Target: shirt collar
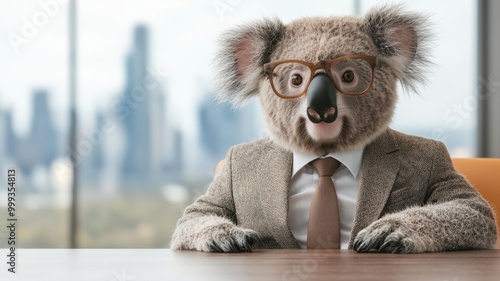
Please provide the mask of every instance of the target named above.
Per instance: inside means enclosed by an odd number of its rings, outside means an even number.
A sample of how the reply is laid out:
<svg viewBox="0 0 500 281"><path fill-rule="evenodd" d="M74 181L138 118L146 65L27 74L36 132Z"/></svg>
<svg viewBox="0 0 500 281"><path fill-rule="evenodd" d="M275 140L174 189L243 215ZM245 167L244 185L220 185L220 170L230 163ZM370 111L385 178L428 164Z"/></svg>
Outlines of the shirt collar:
<svg viewBox="0 0 500 281"><path fill-rule="evenodd" d="M342 164L348 168L348 169L354 177L357 177L360 169L364 150L364 145L355 149L347 151L338 152L330 153L323 157L331 157L337 160ZM322 156L295 151L293 153L293 162L292 177L301 169L305 166L310 162Z"/></svg>

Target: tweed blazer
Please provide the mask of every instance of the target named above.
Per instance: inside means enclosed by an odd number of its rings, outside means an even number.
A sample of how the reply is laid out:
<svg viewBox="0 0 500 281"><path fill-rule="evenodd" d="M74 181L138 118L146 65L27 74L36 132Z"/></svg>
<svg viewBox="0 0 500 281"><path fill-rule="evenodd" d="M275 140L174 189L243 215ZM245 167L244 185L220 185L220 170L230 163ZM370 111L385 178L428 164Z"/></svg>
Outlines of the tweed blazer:
<svg viewBox="0 0 500 281"><path fill-rule="evenodd" d="M465 199L480 209L489 210L488 205L462 175L455 170L445 146L441 142L407 135L388 129L365 147L362 160L360 184L354 221L348 248L352 248L353 241L359 231L386 214L396 212L409 207L440 203L457 199ZM257 141L235 146L229 151L223 167L216 175L207 192L186 209L178 224L189 223L195 228L196 218L214 215L227 218L240 227L253 229L261 236L263 248L300 248L291 232L288 223L288 190L292 172L293 157L292 152L282 148L269 139Z"/></svg>

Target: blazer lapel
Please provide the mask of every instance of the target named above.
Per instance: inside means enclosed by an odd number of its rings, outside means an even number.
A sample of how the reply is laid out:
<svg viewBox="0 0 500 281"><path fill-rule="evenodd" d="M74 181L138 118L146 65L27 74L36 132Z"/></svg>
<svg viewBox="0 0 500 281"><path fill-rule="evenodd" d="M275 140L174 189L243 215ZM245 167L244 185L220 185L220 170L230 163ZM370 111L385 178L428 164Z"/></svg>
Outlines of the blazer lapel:
<svg viewBox="0 0 500 281"><path fill-rule="evenodd" d="M399 159L394 153L399 150L395 141L392 135L392 130L389 129L371 143L367 145L364 151L361 169L361 176L355 216L349 244L349 248L352 248L353 241L359 231L365 228L371 223L379 218L387 201L399 170L400 163Z"/></svg>
<svg viewBox="0 0 500 281"><path fill-rule="evenodd" d="M267 174L265 181L259 181L266 185L259 194L261 205L263 210L268 210L265 214L269 218L263 218L263 223L282 248L300 248L293 235L289 227L288 220L288 189L292 171L293 159L292 153L274 145L270 145L270 150L266 155L261 158L259 170L264 169Z"/></svg>

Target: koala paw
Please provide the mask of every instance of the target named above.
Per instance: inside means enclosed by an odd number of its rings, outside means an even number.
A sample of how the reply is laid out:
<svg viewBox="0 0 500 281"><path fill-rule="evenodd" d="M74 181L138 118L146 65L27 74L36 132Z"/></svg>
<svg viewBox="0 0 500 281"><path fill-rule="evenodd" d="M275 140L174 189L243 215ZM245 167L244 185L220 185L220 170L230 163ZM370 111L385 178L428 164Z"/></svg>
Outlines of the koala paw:
<svg viewBox="0 0 500 281"><path fill-rule="evenodd" d="M214 227L208 235L208 239L202 242L200 246L197 250L199 251L212 252L227 252L231 253L240 252L252 252L252 244L261 242L259 235L255 231L238 227L233 225L219 225L221 226Z"/></svg>
<svg viewBox="0 0 500 281"><path fill-rule="evenodd" d="M354 250L358 252L368 252L373 251L389 253L409 253L424 252L425 250L419 247L421 238L416 233L405 227L403 223L395 219L387 220L382 219L374 222L366 228L359 232L354 241L353 246Z"/></svg>

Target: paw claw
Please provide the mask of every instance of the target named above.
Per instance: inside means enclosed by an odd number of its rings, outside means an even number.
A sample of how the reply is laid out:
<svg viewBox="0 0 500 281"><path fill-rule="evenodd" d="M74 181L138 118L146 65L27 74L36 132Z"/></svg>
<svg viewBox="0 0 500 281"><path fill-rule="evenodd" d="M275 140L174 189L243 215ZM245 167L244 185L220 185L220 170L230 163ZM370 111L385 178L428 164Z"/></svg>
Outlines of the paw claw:
<svg viewBox="0 0 500 281"><path fill-rule="evenodd" d="M252 252L252 244L256 243L261 241L259 235L255 231L248 229L243 229L236 226L231 226L226 228L221 228L214 232L210 232L210 239L206 242L206 246L204 251L213 252L224 252L228 253L247 252Z"/></svg>
<svg viewBox="0 0 500 281"><path fill-rule="evenodd" d="M407 253L411 252L411 245L403 241L408 241L408 232L402 227L400 222L396 221L385 221L382 219L372 224L360 232L353 242L353 249L360 253L367 252L374 250L380 253Z"/></svg>
<svg viewBox="0 0 500 281"><path fill-rule="evenodd" d="M378 252L393 253L397 253L399 249L400 249L402 245L399 243L395 241L391 240L387 240L382 244L378 250Z"/></svg>
<svg viewBox="0 0 500 281"><path fill-rule="evenodd" d="M262 242L259 235L255 232L253 231L251 232L247 232L246 242L251 246L252 245L256 243L259 244L263 243Z"/></svg>
<svg viewBox="0 0 500 281"><path fill-rule="evenodd" d="M214 241L210 241L207 246L209 251L212 252L222 252L222 250Z"/></svg>

